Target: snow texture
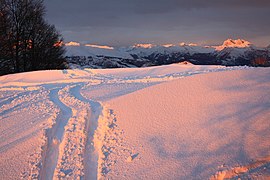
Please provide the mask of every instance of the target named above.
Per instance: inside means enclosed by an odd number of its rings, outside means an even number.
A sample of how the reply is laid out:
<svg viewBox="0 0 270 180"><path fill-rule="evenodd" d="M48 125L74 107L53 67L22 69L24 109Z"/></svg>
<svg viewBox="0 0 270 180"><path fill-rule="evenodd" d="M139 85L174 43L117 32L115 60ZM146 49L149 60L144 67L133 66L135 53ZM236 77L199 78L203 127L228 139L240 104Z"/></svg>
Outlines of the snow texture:
<svg viewBox="0 0 270 180"><path fill-rule="evenodd" d="M269 124L270 110L269 99L270 79L269 68L228 67L216 66L196 66L187 63L145 68L113 69L100 70L94 69L41 71L8 75L0 77L0 179L139 179L222 179L226 178L237 179L267 179L270 175L270 129Z"/></svg>

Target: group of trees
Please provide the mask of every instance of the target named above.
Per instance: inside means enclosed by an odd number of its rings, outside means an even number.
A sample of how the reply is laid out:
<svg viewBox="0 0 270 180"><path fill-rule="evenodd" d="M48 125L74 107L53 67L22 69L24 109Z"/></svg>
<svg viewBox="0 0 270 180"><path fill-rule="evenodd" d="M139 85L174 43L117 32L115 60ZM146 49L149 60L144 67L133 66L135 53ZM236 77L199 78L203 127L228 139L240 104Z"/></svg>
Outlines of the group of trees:
<svg viewBox="0 0 270 180"><path fill-rule="evenodd" d="M43 0L0 0L0 75L3 74L20 72L44 69L50 69L63 68L64 64L64 60L63 56L64 52L64 48L62 45L63 40L60 34L56 30L54 26L49 24L44 20L45 8L43 4Z"/></svg>
<svg viewBox="0 0 270 180"><path fill-rule="evenodd" d="M259 57L255 58L255 59L251 61L251 65L254 66L260 66L265 67L270 66L270 62L268 61L266 57Z"/></svg>

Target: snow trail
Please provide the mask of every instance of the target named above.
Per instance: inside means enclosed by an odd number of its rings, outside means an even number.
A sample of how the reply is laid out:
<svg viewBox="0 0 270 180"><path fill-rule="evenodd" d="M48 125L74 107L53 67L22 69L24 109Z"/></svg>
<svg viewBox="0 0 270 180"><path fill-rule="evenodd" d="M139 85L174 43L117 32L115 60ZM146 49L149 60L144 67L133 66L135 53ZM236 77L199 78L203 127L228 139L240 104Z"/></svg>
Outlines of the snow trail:
<svg viewBox="0 0 270 180"><path fill-rule="evenodd" d="M32 91L26 91L19 93L14 93L16 94L10 97L5 99L4 101L0 102L1 111L0 114L0 119L6 115L12 112L13 112L19 108L23 108L25 104L25 102L29 101L34 99L34 96L40 95L39 94L43 91L39 90L36 90Z"/></svg>
<svg viewBox="0 0 270 180"><path fill-rule="evenodd" d="M82 96L80 92L81 88L86 85L83 83L72 83L68 84L63 84L55 88L51 86L45 86L45 88L49 93L49 100L59 109L48 119L49 127L44 130L44 134L42 138L44 142L40 148L41 150L36 155L35 161L30 163L30 167L31 169L28 176L29 178L46 180L66 178L70 179L97 179L98 156L94 154L96 153L93 145L93 137L96 129L99 116L101 114L102 108L101 103L91 100L89 100Z"/></svg>
<svg viewBox="0 0 270 180"><path fill-rule="evenodd" d="M25 92L18 93L14 93L14 94L9 96L5 98L1 98L0 101L0 105L1 107L5 105L9 104L14 100L20 97L22 97L30 93L28 92L30 91L23 91Z"/></svg>
<svg viewBox="0 0 270 180"><path fill-rule="evenodd" d="M59 92L62 90L59 88L55 89L50 90L50 100L55 104L56 104L61 111L60 112L57 116L54 123L50 129L47 129L46 134L47 141L44 150L42 162L43 162L42 168L40 174L40 178L43 179L51 179L53 178L54 170L57 164L57 159L59 155L59 143L57 142L61 142L63 138L65 130L65 126L67 125L68 121L68 120L71 116L72 112L72 110L61 101L59 97Z"/></svg>
<svg viewBox="0 0 270 180"><path fill-rule="evenodd" d="M59 153L56 167L54 171L53 178L55 179L66 178L70 178L75 179L83 177L83 154L85 141L86 137L85 132L85 122L89 115L89 106L86 104L80 101L70 94L70 90L73 86L67 86L61 90L58 95L61 102L71 109L72 114L70 118L69 118L65 127L62 140L59 142L54 142L59 144L59 148L58 153Z"/></svg>
<svg viewBox="0 0 270 180"><path fill-rule="evenodd" d="M90 119L89 118L87 122L86 120L86 140L84 156L84 179L97 179L98 158L98 156L95 152L95 149L93 145L93 138L98 124L98 120L101 114L103 108L101 104L99 102L88 99L87 99L81 95L80 91L83 87L83 83L71 89L71 94L79 100L86 103L89 103L91 108L91 112Z"/></svg>

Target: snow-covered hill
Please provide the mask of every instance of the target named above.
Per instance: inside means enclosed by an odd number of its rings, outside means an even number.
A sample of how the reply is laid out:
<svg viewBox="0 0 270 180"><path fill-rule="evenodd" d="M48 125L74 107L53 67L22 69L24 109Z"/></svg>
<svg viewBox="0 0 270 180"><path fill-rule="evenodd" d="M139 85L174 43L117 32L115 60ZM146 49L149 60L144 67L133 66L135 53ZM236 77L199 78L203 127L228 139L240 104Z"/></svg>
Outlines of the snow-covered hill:
<svg viewBox="0 0 270 180"><path fill-rule="evenodd" d="M141 68L111 69L102 70L98 69L84 69L41 71L8 75L0 77L0 179L133 179L221 179L225 178L258 179L269 178L270 168L270 132L269 119L270 115L269 100L270 79L269 68L226 67L220 66L196 66L189 63L181 63L172 65Z"/></svg>
<svg viewBox="0 0 270 180"><path fill-rule="evenodd" d="M115 48L107 46L91 45L78 45L78 43L71 42L67 47L67 53L66 53L69 64L73 67L81 67L79 66L94 68L142 67L157 65L171 64L181 62L187 60L198 65L263 65L261 64L256 64L256 59L260 58L264 58L266 62L264 66L270 65L270 52L269 48L259 48L253 45L249 42L241 39L236 40L228 39L220 46L199 46L195 44L188 44L182 43L178 45L169 44L165 45L143 44L137 44L133 46L127 47Z"/></svg>

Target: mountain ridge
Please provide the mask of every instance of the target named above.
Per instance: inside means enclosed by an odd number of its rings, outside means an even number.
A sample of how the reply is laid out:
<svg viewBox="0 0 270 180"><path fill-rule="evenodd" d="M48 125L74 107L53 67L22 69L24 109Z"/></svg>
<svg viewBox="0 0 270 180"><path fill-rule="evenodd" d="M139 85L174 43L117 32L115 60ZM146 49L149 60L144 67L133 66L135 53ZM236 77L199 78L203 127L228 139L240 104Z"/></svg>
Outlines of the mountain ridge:
<svg viewBox="0 0 270 180"><path fill-rule="evenodd" d="M79 66L90 68L113 68L136 67L143 67L176 63L184 61L189 61L194 64L203 65L218 65L235 66L239 65L268 66L270 65L270 47L261 48L257 47L248 41L241 39L226 39L221 46L200 46L196 44L188 43L190 44L182 43L177 45L169 44L162 45L148 44L136 44L132 46L116 48L103 45L96 45L88 44L82 45L76 42L72 42L66 43L66 48L67 50L66 57L70 67L81 67ZM260 58L260 62L256 60Z"/></svg>

